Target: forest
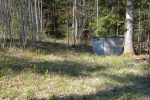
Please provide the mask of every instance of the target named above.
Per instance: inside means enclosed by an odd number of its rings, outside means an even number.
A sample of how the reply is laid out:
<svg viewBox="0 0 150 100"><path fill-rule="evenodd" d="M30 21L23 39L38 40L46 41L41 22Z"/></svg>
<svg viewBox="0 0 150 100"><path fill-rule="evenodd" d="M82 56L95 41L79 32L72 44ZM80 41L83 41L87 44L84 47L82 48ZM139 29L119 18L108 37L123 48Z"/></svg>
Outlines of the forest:
<svg viewBox="0 0 150 100"><path fill-rule="evenodd" d="M150 98L150 0L0 0L0 100L149 100Z"/></svg>

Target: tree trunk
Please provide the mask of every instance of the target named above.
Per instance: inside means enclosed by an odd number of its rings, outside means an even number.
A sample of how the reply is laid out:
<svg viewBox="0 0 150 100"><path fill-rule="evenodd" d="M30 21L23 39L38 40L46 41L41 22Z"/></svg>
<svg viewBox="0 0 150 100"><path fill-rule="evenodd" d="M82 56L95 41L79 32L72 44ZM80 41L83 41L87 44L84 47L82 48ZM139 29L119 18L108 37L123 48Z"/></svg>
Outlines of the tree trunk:
<svg viewBox="0 0 150 100"><path fill-rule="evenodd" d="M23 11L23 1L21 0L19 0L20 9L21 19L21 26L20 39L23 44L24 48L26 44L25 30L25 17Z"/></svg>
<svg viewBox="0 0 150 100"><path fill-rule="evenodd" d="M37 35L36 33L36 39L39 40L39 24L38 15L38 11L37 7L38 3L37 0L34 0L34 4L35 14L36 26L36 31Z"/></svg>
<svg viewBox="0 0 150 100"><path fill-rule="evenodd" d="M139 54L140 54L142 50L142 40L141 42L142 38L141 25L141 14L140 3L139 5L139 10L138 8L139 12L139 28L138 41L138 48L139 52L138 50Z"/></svg>
<svg viewBox="0 0 150 100"><path fill-rule="evenodd" d="M73 30L72 35L74 46L76 42L75 39L75 6L76 0L74 0L73 4L73 8L72 11L73 9L72 14L72 19L73 17L72 22L72 26Z"/></svg>
<svg viewBox="0 0 150 100"><path fill-rule="evenodd" d="M124 54L134 55L135 54L134 50L133 37L133 21L134 17L133 19L134 15L134 0L127 0L126 16L126 28L127 30L125 34L124 49Z"/></svg>
<svg viewBox="0 0 150 100"><path fill-rule="evenodd" d="M40 30L43 36L43 10L42 12L43 8L43 5L42 7L43 3L42 0L41 1L41 6L40 11L41 9L40 13L41 13L40 17L41 17L40 21L41 25L41 30Z"/></svg>
<svg viewBox="0 0 150 100"><path fill-rule="evenodd" d="M97 6L96 10L97 18L97 23L96 21L97 25L97 29L99 25L99 19L98 21L99 13L99 0L96 0L96 4ZM97 36L98 36L97 32L96 35Z"/></svg>
<svg viewBox="0 0 150 100"><path fill-rule="evenodd" d="M74 44L76 44L78 40L77 38L78 36L78 26L77 13L76 14L77 10L76 12L77 8L77 0L74 0L74 37L75 41L74 39Z"/></svg>

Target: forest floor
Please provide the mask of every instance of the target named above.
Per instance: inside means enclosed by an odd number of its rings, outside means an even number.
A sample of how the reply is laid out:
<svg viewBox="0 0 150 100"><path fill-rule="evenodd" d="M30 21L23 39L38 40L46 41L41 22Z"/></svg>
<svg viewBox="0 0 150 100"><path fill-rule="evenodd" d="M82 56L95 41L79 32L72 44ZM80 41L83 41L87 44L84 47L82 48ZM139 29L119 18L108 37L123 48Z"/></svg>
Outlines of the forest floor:
<svg viewBox="0 0 150 100"><path fill-rule="evenodd" d="M149 100L150 96L150 67L146 63L146 61L140 61L138 57L134 57L130 58L115 56L101 56L95 55L87 51L78 51L78 49L73 49L62 46L58 44L53 47L50 43L45 43L40 46L40 44L35 47L28 48L24 50L17 48L13 49L13 48L5 50L0 52L0 100L6 99L5 100L9 99L13 100L16 99L23 100L21 99L36 100L48 100L46 99L55 100L117 100Z"/></svg>

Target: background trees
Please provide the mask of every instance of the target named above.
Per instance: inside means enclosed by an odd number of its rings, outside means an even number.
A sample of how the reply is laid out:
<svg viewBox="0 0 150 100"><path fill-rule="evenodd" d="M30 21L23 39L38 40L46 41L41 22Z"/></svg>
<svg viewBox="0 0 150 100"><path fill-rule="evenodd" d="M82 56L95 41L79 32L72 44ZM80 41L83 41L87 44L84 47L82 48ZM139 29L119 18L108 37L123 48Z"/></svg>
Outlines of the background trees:
<svg viewBox="0 0 150 100"><path fill-rule="evenodd" d="M14 45L19 44L26 46L30 40L42 40L49 37L58 39L62 39L66 40L68 44L80 44L85 36L87 36L89 39L96 35L99 36L107 36L122 35L126 32L126 28L125 24L126 22L125 17L126 11L132 13L133 11L126 9L130 7L127 2L128 0L94 0L96 1L90 0L34 0L0 0L0 27L1 47L5 47L9 42L10 46ZM140 53L143 51L147 51L148 49L150 34L149 26L150 20L150 3L146 0L136 0L134 3L134 18L133 25L128 26L130 29L134 28L133 33L134 36L133 39L136 51ZM125 44L125 51L127 51L126 47L128 47L130 43ZM125 39L128 40L132 40L131 35ZM128 34L130 30L127 29ZM14 41L19 40L19 42ZM84 33L88 33L86 35Z"/></svg>

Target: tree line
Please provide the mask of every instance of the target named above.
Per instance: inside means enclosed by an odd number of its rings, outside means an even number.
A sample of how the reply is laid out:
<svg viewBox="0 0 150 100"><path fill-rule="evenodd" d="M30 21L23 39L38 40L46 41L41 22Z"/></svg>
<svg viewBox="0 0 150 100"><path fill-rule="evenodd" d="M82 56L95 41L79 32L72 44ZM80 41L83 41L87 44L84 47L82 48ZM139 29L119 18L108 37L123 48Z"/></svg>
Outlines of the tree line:
<svg viewBox="0 0 150 100"><path fill-rule="evenodd" d="M84 39L88 39L94 36L105 36L103 37L112 36L124 36L125 41L124 42L124 53L128 53L135 54L135 49L139 54L143 51L148 51L150 43L149 44L150 36L150 2L147 0L0 0L0 37L1 47L5 47L5 43L9 41L10 45L16 44L15 40L20 40L17 42L25 47L29 40L34 41L42 40L45 37L62 38L66 38L68 42L68 45L73 44L77 44L81 43Z"/></svg>

